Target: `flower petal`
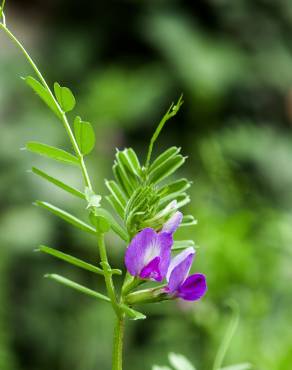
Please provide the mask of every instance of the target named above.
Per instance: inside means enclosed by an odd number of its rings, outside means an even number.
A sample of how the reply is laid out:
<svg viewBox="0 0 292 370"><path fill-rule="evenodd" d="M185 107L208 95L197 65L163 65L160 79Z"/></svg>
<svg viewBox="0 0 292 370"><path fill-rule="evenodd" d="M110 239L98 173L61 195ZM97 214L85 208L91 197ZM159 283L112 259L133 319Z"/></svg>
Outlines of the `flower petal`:
<svg viewBox="0 0 292 370"><path fill-rule="evenodd" d="M171 260L171 250L173 243L173 239L172 235L168 233L161 232L159 233L158 234L158 238L160 245L160 265L159 265L161 276L161 280L156 280L159 281L163 280L166 276Z"/></svg>
<svg viewBox="0 0 292 370"><path fill-rule="evenodd" d="M125 264L128 270L131 275L143 278L149 278L160 281L165 277L170 261L171 255L171 249L173 242L172 236L167 233L156 233L152 228L145 228L134 237L126 251L125 258Z"/></svg>
<svg viewBox="0 0 292 370"><path fill-rule="evenodd" d="M177 294L177 296L185 300L190 301L194 301L199 299L206 293L207 289L206 279L205 275L204 275L200 273L196 273L188 277L185 281L179 288Z"/></svg>
<svg viewBox="0 0 292 370"><path fill-rule="evenodd" d="M189 247L174 257L171 262L166 275L166 278L168 282L167 290L169 293L173 293L178 290L179 287L183 284L187 277L191 267L195 253L195 248Z"/></svg>
<svg viewBox="0 0 292 370"><path fill-rule="evenodd" d="M149 228L145 228L134 237L131 241L126 251L125 256L125 264L130 274L134 276L138 276L145 265L144 261L145 259L145 255L148 249L151 245L153 241L156 237L156 233L153 229Z"/></svg>
<svg viewBox="0 0 292 370"><path fill-rule="evenodd" d="M167 232L173 234L177 229L182 221L183 215L180 211L176 211L164 225L163 224L162 232Z"/></svg>
<svg viewBox="0 0 292 370"><path fill-rule="evenodd" d="M143 279L152 279L156 280L161 281L162 279L159 267L160 261L160 257L156 257L146 265L142 270L140 274L140 277Z"/></svg>

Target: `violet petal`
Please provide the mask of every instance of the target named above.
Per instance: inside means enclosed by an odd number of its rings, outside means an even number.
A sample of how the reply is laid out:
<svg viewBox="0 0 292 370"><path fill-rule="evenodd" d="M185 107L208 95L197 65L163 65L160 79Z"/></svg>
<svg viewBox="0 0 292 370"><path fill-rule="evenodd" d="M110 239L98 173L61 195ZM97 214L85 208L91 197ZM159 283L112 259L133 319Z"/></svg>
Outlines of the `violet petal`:
<svg viewBox="0 0 292 370"><path fill-rule="evenodd" d="M179 288L177 292L177 296L185 300L190 301L194 301L199 299L206 293L207 289L206 279L205 275L200 273L196 273L188 277L185 281Z"/></svg>
<svg viewBox="0 0 292 370"><path fill-rule="evenodd" d="M163 280L162 279L159 267L160 261L160 257L156 257L146 265L142 270L140 274L140 277L143 279L151 279L159 281Z"/></svg>
<svg viewBox="0 0 292 370"><path fill-rule="evenodd" d="M189 247L177 255L172 259L166 275L166 278L168 282L167 290L169 293L173 293L178 290L179 287L183 284L187 277L191 267L195 253L195 248Z"/></svg>
<svg viewBox="0 0 292 370"><path fill-rule="evenodd" d="M127 269L131 275L143 277L141 276L142 270L145 279L145 274L155 280L160 281L165 277L170 261L171 253L171 249L173 242L172 236L167 233L156 233L152 228L145 228L134 237L126 251L125 258L125 262ZM153 268L153 274L151 274L150 268ZM159 257L159 264L157 261L156 257ZM147 269L143 271L144 268L148 268Z"/></svg>

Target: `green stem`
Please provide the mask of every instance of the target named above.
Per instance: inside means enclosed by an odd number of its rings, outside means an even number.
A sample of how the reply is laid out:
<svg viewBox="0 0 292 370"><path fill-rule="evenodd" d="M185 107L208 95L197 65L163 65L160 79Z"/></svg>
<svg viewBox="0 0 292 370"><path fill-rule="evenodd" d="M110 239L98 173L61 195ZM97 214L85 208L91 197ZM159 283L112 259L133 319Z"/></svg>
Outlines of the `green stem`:
<svg viewBox="0 0 292 370"><path fill-rule="evenodd" d="M38 77L40 81L46 89L55 103L59 112L61 116L63 125L69 137L71 143L75 152L79 159L82 172L85 184L88 188L92 189L92 185L85 165L83 156L79 148L71 128L66 115L58 103L55 97L42 74L39 70L35 63L21 43L7 27L2 23L0 23L0 27L8 36L13 42L21 51L31 66Z"/></svg>
<svg viewBox="0 0 292 370"><path fill-rule="evenodd" d="M104 240L104 234L98 232L97 238L100 255L102 269L103 267L105 281L108 295L111 301L112 306L116 314L116 323L114 331L113 349L112 362L112 370L122 370L122 361L123 341L125 321L125 315L122 311L116 297L115 289L112 278L112 275L108 261L107 253Z"/></svg>
<svg viewBox="0 0 292 370"><path fill-rule="evenodd" d="M102 269L103 267L105 281L108 294L109 297L111 301L112 306L117 316L119 317L121 316L121 312L116 296L115 289L112 278L112 274L110 266L108 262L108 260L104 239L104 234L98 232L97 236L97 240L100 254L101 263Z"/></svg>
<svg viewBox="0 0 292 370"><path fill-rule="evenodd" d="M153 149L153 147L158 137L166 122L170 119L176 115L180 108L183 103L183 95L181 95L177 103L176 104L172 103L170 107L159 123L151 139L148 150L145 166L146 170L146 175L150 164L151 157Z"/></svg>
<svg viewBox="0 0 292 370"><path fill-rule="evenodd" d="M113 353L113 359L112 370L122 370L123 360L123 343L125 324L125 318L123 314L121 317L117 317L117 319L114 331Z"/></svg>

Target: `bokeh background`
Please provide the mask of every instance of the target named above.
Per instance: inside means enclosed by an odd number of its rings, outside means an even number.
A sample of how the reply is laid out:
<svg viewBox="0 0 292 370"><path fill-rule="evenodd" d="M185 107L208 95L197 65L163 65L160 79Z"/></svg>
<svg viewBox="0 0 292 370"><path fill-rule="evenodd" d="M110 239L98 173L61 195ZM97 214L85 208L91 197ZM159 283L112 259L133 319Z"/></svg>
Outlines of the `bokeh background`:
<svg viewBox="0 0 292 370"><path fill-rule="evenodd" d="M198 225L180 234L194 239L199 246L195 268L208 276L209 290L205 299L195 304L167 304L141 308L150 316L147 322L129 323L126 335L125 370L150 370L153 363L165 364L168 351L184 353L200 370L209 370L230 317L225 301L231 298L239 303L241 314L240 323L224 364L249 361L259 370L290 370L292 362L291 292L292 192L292 5L290 0L199 0L190 2L174 0L108 1L104 0L83 2L65 0L37 1L7 0L7 23L29 49L50 83L57 81L72 88L78 98L77 111L94 125L97 137L96 150L87 160L96 188L102 194L106 193L102 178L112 178L111 167L116 147L132 146L143 160L151 133L171 102L183 92L185 104L177 117L167 125L155 149L156 154L171 145L182 146L188 161L180 173L194 182L191 189L192 201L186 208L199 220ZM72 168L56 164L19 150L30 139L70 149L63 126L18 77L32 73L25 60L2 33L0 40L0 370L110 370L112 316L109 307L42 278L46 272L56 272L100 290L102 282L91 275L33 251L41 242L94 262L98 256L94 240L32 205L35 199L46 200L77 214L84 213L84 204L26 172L34 164L77 186L81 186L79 174ZM125 246L111 235L109 242L111 258L116 267L122 267L122 257Z"/></svg>

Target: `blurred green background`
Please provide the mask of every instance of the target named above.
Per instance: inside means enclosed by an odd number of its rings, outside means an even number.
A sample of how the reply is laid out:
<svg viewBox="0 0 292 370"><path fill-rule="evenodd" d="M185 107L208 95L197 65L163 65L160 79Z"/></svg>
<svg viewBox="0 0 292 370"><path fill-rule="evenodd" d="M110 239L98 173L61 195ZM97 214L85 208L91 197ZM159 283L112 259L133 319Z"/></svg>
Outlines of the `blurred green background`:
<svg viewBox="0 0 292 370"><path fill-rule="evenodd" d="M292 294L291 246L292 238L292 134L292 4L290 0L198 0L193 2L148 0L82 2L65 0L37 1L7 0L7 22L32 53L51 84L55 81L70 86L78 98L77 111L94 125L97 137L96 149L87 162L98 193L106 194L103 178L111 178L111 167L116 147L132 146L144 159L148 141L158 121L171 102L183 92L185 103L179 115L167 125L155 149L157 154L170 145L178 145L189 158L181 173L194 181L191 191L192 201L187 208L199 221L198 225L180 233L183 237L193 238L200 247L194 269L206 273L210 290L202 301L194 304L174 303L143 307L149 318L147 322L129 323L126 334L125 370L150 370L153 363L165 364L168 351L184 353L200 370L209 370L230 316L224 301L233 297L240 305L241 321L224 364L251 361L258 370L292 370L292 332L291 328ZM30 139L70 148L63 127L18 77L33 74L23 58L2 33L0 43L0 370L110 370L112 316L109 307L42 278L45 272L56 272L100 290L102 281L53 259L32 251L42 242L95 263L97 256L95 241L31 204L36 199L47 200L77 214L84 213L83 204L27 173L33 163L77 186L81 186L79 174L73 169L44 160L19 150ZM121 268L124 246L112 235L108 241L113 264Z"/></svg>

